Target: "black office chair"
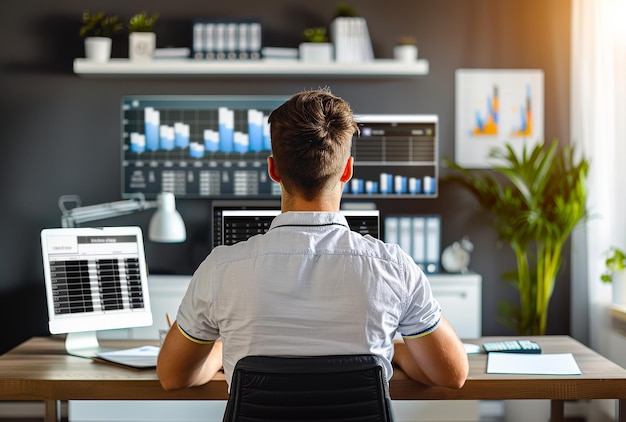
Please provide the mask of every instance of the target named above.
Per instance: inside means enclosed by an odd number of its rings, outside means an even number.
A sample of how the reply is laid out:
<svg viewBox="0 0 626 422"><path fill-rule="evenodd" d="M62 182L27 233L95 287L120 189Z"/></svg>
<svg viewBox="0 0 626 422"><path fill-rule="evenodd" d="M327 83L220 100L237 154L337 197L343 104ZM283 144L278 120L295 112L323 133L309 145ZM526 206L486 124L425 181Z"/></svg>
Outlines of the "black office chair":
<svg viewBox="0 0 626 422"><path fill-rule="evenodd" d="M304 357L288 357L250 356L242 358L236 365L231 383L230 394L223 420L225 422L296 421L314 421L389 422L393 421L390 398L380 357L372 355L338 355L336 356Z"/></svg>

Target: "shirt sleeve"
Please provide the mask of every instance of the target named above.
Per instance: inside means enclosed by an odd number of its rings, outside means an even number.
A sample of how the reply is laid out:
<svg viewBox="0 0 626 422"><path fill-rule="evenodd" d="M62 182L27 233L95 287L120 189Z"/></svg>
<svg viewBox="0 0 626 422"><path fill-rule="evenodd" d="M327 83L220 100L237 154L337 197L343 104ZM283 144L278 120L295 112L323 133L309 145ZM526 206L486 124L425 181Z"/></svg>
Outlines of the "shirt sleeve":
<svg viewBox="0 0 626 422"><path fill-rule="evenodd" d="M442 311L440 305L433 295L429 280L420 268L411 260L405 259L406 276L407 284L407 297L405 303L404 311L401 316L399 324L399 331L402 336L406 338L417 338L428 334L436 329L440 322L442 317Z"/></svg>
<svg viewBox="0 0 626 422"><path fill-rule="evenodd" d="M211 316L212 312L212 299L214 295L212 291L211 275L209 259L208 257L198 268L195 272L179 307L176 320L182 334L190 340L197 343L204 344L214 342L219 336L219 330L216 324L212 320Z"/></svg>

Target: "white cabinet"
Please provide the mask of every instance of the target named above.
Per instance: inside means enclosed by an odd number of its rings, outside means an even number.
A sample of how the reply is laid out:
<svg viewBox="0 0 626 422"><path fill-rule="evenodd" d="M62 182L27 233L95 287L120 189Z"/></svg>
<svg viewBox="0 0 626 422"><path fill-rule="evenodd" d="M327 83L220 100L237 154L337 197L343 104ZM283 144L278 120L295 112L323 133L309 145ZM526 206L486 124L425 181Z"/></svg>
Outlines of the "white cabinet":
<svg viewBox="0 0 626 422"><path fill-rule="evenodd" d="M462 339L471 339L481 337L482 333L482 278L479 274L473 273L465 274L433 274L428 276L432 287L433 293L439 302L443 310L444 315Z"/></svg>

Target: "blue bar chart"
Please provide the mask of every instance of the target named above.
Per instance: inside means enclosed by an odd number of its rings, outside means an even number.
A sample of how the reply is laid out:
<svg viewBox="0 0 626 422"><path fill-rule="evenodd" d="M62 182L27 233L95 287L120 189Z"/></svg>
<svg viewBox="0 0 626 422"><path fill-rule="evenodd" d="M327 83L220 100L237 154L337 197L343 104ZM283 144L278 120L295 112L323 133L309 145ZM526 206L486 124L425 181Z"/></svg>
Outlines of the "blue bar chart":
<svg viewBox="0 0 626 422"><path fill-rule="evenodd" d="M270 112L286 101L286 97L262 96L135 96L122 98L122 195L127 197L139 191L150 198L165 190L179 197L200 198L277 198L280 194L280 186L271 180L267 173L267 157L272 153L268 117ZM437 120L427 116L411 115L404 116L378 115L370 122L369 116L362 116L360 135L353 138L351 154L354 158L354 177L344 188L344 197L424 198L437 196L438 177L437 154Z"/></svg>

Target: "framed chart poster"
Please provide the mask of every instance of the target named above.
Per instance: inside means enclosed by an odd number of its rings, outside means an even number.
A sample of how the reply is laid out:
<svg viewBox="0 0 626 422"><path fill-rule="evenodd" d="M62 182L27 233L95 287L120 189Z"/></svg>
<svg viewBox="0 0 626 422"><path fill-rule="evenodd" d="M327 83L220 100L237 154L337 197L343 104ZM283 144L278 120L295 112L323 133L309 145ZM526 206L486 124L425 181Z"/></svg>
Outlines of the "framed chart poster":
<svg viewBox="0 0 626 422"><path fill-rule="evenodd" d="M490 151L494 148L504 148L508 142L518 154L525 145L529 148L544 140L544 75L542 70L536 69L457 69L455 75L455 121L456 125L455 148L455 160L459 165L469 168L489 168L498 163L489 157Z"/></svg>

